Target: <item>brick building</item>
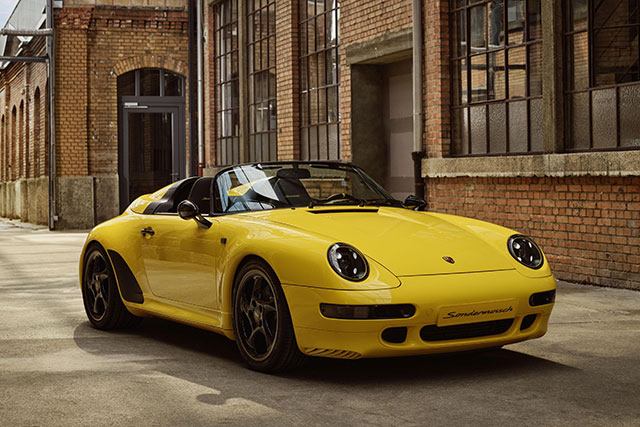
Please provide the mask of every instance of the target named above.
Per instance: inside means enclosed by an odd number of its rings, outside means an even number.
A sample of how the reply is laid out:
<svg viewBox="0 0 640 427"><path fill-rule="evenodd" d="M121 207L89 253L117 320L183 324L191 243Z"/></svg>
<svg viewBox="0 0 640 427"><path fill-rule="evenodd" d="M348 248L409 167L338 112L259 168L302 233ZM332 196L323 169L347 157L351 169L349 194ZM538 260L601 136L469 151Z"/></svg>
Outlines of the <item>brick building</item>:
<svg viewBox="0 0 640 427"><path fill-rule="evenodd" d="M633 1L555 0L422 0L419 62L422 73L420 126L414 128L412 2L408 0L203 0L205 174L235 162L299 159L334 159L359 163L399 198L414 191L414 159L425 153L419 166L430 210L490 220L531 235L545 248L556 276L563 280L640 289L640 123L636 116L640 102L640 12ZM188 105L187 1L64 0L56 11L57 53L56 129L60 226L87 226L117 213L133 196L153 184L193 173L189 159ZM81 221L68 219L77 207L62 204L64 193L91 194L90 209ZM420 149L412 159L414 129L420 129ZM4 175L3 180L14 182L20 175ZM9 70L12 65L0 72L4 83Z"/></svg>

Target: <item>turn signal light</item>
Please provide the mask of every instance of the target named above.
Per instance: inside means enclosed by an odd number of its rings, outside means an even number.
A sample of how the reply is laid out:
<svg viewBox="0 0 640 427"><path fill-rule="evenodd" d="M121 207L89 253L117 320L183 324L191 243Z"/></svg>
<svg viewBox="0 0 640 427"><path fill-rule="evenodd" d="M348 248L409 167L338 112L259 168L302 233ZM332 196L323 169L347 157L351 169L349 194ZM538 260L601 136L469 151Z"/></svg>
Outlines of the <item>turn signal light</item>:
<svg viewBox="0 0 640 427"><path fill-rule="evenodd" d="M320 310L323 316L330 318L343 319L404 319L412 317L415 313L415 307L410 304L378 305L343 305L329 304L321 303Z"/></svg>
<svg viewBox="0 0 640 427"><path fill-rule="evenodd" d="M550 291L532 294L529 300L529 305L533 307L537 306L549 304L553 303L555 300L555 295L557 291L554 290Z"/></svg>

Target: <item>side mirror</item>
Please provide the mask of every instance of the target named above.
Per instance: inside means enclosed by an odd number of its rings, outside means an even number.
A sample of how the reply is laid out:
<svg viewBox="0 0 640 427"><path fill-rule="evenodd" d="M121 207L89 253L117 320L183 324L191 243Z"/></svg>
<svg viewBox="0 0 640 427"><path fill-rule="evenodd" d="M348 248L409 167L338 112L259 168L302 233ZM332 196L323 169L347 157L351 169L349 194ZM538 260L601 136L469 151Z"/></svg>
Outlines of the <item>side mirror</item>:
<svg viewBox="0 0 640 427"><path fill-rule="evenodd" d="M178 214L182 219L187 220L193 220L197 223L199 228L203 228L207 229L211 227L212 223L205 218L200 214L199 209L194 203L188 200L184 200L179 203L177 210Z"/></svg>
<svg viewBox="0 0 640 427"><path fill-rule="evenodd" d="M422 211L426 209L427 203L425 200L418 197L414 195L409 195L402 204L406 207L412 207L417 211Z"/></svg>

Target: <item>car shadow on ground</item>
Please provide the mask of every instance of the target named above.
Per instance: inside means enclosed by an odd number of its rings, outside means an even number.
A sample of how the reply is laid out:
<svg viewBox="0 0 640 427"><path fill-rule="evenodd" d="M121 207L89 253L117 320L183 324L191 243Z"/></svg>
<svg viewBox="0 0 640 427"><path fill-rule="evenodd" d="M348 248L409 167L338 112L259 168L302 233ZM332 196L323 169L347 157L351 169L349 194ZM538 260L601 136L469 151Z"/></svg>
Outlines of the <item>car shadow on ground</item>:
<svg viewBox="0 0 640 427"><path fill-rule="evenodd" d="M508 349L394 358L347 360L320 358L309 358L300 370L278 374L279 378L306 382L335 383L344 383L347 378L352 384L365 383L397 383L423 381L428 378L429 382L446 381L463 377L473 377L477 378L497 375L520 376L546 374L551 375L560 371L573 371L577 369L556 362ZM148 361L172 359L179 364L196 364L231 370L247 370L237 350L233 341L215 333L160 319L150 318L144 320L137 328L125 331L98 332L87 322L78 325L74 333L74 341L78 347L94 355L117 359L122 355L133 355L135 359ZM161 371L170 374L165 362ZM265 375L258 373L251 373L250 377Z"/></svg>

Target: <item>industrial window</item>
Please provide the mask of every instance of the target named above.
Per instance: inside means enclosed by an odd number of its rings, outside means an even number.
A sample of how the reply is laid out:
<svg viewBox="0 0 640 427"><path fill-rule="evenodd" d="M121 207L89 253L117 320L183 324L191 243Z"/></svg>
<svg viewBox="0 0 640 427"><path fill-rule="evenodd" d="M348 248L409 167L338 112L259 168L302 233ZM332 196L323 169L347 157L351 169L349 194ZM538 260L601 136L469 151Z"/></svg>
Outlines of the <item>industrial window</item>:
<svg viewBox="0 0 640 427"><path fill-rule="evenodd" d="M176 96L181 97L184 93L184 77L167 70L155 68L143 68L130 71L118 77L117 86L117 93L119 97L126 96Z"/></svg>
<svg viewBox="0 0 640 427"><path fill-rule="evenodd" d="M272 161L277 159L277 107L276 84L276 42L275 38L276 8L276 0L224 0L214 6L215 63L216 99L216 161L218 165L226 165L238 163L242 161ZM247 136L246 141L241 148L240 135ZM247 36L243 40L240 35Z"/></svg>
<svg viewBox="0 0 640 427"><path fill-rule="evenodd" d="M276 74L275 17L275 0L256 0L248 2L247 18L248 26L248 62L249 142L249 161L277 160L276 131Z"/></svg>
<svg viewBox="0 0 640 427"><path fill-rule="evenodd" d="M453 72L452 87L452 112L453 124L452 155L457 156L541 152L543 148L542 133L542 31L541 0L501 0L489 1L467 0L451 0L452 43L451 64Z"/></svg>
<svg viewBox="0 0 640 427"><path fill-rule="evenodd" d="M299 28L301 61L301 159L306 160L335 160L340 158L340 145L339 126L340 122L339 101L339 0L301 0Z"/></svg>
<svg viewBox="0 0 640 427"><path fill-rule="evenodd" d="M217 162L221 165L238 163L240 158L239 75L238 22L238 9L236 0L226 0L217 4L214 9L215 89L216 133L216 144Z"/></svg>
<svg viewBox="0 0 640 427"><path fill-rule="evenodd" d="M640 27L640 1L636 0L564 0L565 26L566 84L567 139L566 150L574 151L640 148L640 118L637 113L640 108L640 45L639 41Z"/></svg>

